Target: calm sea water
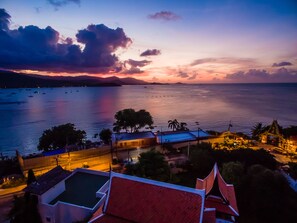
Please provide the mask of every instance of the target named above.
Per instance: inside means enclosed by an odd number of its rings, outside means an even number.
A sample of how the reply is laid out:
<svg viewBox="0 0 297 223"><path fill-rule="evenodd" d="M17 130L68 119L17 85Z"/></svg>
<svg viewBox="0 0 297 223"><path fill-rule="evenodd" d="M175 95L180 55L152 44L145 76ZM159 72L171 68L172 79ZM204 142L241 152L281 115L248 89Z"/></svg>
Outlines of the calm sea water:
<svg viewBox="0 0 297 223"><path fill-rule="evenodd" d="M297 125L297 84L223 84L221 85L176 85L142 86L106 87L98 88L55 88L33 89L0 89L0 151L5 155L14 155L17 148L22 154L27 154L37 152L38 140L44 130L67 122L74 123L78 128L86 131L89 139L96 133L100 132L102 128L111 128L114 121L114 115L117 111L125 108L144 109L150 112L153 117L156 130L167 130L167 120L172 119L188 123L189 129L197 129L196 120L200 123L199 127L206 130L211 129L219 131L226 130L231 119L233 131L241 131L249 134L252 126L257 122L262 122L269 125L273 119L277 119L282 126Z"/></svg>

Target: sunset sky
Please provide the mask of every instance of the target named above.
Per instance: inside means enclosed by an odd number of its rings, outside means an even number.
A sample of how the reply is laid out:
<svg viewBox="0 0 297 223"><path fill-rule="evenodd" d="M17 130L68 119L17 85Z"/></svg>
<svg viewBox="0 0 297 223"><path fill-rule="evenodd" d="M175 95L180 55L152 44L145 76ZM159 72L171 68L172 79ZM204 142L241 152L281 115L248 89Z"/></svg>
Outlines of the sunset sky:
<svg viewBox="0 0 297 223"><path fill-rule="evenodd" d="M189 0L185 1L163 0L108 0L104 1L80 0L0 0L0 69L42 74L75 76L80 75L132 77L152 82L216 83L233 82L297 82L297 0L253 0L245 1L237 0L223 1Z"/></svg>

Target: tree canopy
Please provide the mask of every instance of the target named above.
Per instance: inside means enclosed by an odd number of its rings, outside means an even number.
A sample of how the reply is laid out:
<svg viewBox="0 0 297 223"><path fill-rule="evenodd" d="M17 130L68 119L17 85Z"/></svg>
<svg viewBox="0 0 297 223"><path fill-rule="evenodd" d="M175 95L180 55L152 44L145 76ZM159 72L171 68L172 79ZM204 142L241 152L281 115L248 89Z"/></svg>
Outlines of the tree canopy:
<svg viewBox="0 0 297 223"><path fill-rule="evenodd" d="M36 182L36 178L34 173L32 169L29 169L28 173L27 184L28 185L29 185L34 182Z"/></svg>
<svg viewBox="0 0 297 223"><path fill-rule="evenodd" d="M105 144L109 144L109 143L111 139L112 133L110 129L102 129L100 133L99 134L100 138Z"/></svg>
<svg viewBox="0 0 297 223"><path fill-rule="evenodd" d="M55 150L60 148L64 148L67 145L77 145L82 144L84 138L85 140L86 136L86 132L82 130L77 130L74 125L75 124L68 123L67 124L59 125L60 126L55 126L50 129L45 130L39 140L39 142L38 149L41 150L46 151Z"/></svg>
<svg viewBox="0 0 297 223"><path fill-rule="evenodd" d="M285 178L277 171L273 171L260 165L253 165L247 169L247 173L242 176L242 180L236 188L236 192L239 211L240 209L240 222L261 222L265 223L276 222L297 222L297 212L292 210L297 210L297 194L289 185Z"/></svg>
<svg viewBox="0 0 297 223"><path fill-rule="evenodd" d="M154 150L150 150L150 151L143 153L140 154L139 161L138 163L134 164L127 165L126 169L126 173L130 175L134 175L155 180L167 182L170 180L170 169L168 164L165 160L164 155Z"/></svg>
<svg viewBox="0 0 297 223"><path fill-rule="evenodd" d="M168 128L170 128L174 131L185 131L190 130L187 127L187 123L183 122L178 122L177 119L173 119L175 120L168 120Z"/></svg>
<svg viewBox="0 0 297 223"><path fill-rule="evenodd" d="M11 223L28 223L26 222L42 223L42 221L38 208L38 200L37 196L31 195L30 194L26 192L23 196L17 197L19 196L14 195L13 205L8 214L8 218L9 218Z"/></svg>
<svg viewBox="0 0 297 223"><path fill-rule="evenodd" d="M113 131L118 132L119 132L123 130L127 132L137 132L142 128L148 127L148 128L152 129L153 127L153 119L151 115L148 111L141 109L143 110L135 111L136 110L129 108L131 109L126 109L118 111L114 116L116 121L113 125L114 126Z"/></svg>

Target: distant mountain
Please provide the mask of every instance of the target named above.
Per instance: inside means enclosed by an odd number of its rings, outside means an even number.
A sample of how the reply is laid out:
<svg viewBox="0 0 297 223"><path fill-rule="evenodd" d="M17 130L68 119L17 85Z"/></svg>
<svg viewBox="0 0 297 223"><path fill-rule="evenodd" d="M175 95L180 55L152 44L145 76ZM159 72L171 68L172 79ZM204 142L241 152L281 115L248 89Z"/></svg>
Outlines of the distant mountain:
<svg viewBox="0 0 297 223"><path fill-rule="evenodd" d="M133 85L144 85L149 83L139 80L132 78L119 78L114 76L112 77L104 78L88 76L79 76L75 77L69 76L49 76L33 74L29 74L19 73L8 71L0 71L0 88L24 88L47 87L52 87L75 86L110 86Z"/></svg>

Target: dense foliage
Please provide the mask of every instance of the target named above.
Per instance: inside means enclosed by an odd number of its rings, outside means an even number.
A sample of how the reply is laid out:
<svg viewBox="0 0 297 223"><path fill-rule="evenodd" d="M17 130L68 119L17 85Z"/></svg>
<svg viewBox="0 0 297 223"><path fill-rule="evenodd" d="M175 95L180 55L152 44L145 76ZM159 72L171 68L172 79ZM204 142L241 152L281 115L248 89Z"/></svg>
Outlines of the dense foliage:
<svg viewBox="0 0 297 223"><path fill-rule="evenodd" d="M141 128L145 128L146 127L152 129L153 127L153 119L149 112L146 112L148 111L141 109L143 110L135 111L136 110L129 108L131 109L126 109L118 111L114 116L116 121L113 125L114 126L113 131L118 132L119 132L123 130L127 132L138 132Z"/></svg>
<svg viewBox="0 0 297 223"><path fill-rule="evenodd" d="M174 131L188 131L189 129L187 127L187 123L183 122L178 122L177 119L173 119L175 120L168 120L168 128L170 128Z"/></svg>
<svg viewBox="0 0 297 223"><path fill-rule="evenodd" d="M260 165L254 165L249 167L243 176L241 182L236 188L237 201L240 213L240 222L266 223L277 222L297 222L297 193L293 191L284 177L279 173L281 172L271 170Z"/></svg>
<svg viewBox="0 0 297 223"><path fill-rule="evenodd" d="M283 129L283 133L285 137L285 138L289 138L291 136L296 136L297 134L297 126L291 126Z"/></svg>
<svg viewBox="0 0 297 223"><path fill-rule="evenodd" d="M36 178L34 173L32 169L29 169L28 172L27 185L29 185L34 182L36 182Z"/></svg>
<svg viewBox="0 0 297 223"><path fill-rule="evenodd" d="M190 163L187 167L188 172L177 175L181 179L180 184L195 187L195 180L197 177L202 178L206 177L210 172L215 162L217 163L224 179L228 183L234 184L235 188L240 215L239 221L242 222L264 223L277 222L297 222L297 212L292 210L297 210L297 193L293 191L286 180L277 169L277 163L273 157L267 151L263 150L240 149L231 151L223 150L212 150L210 145L206 144L201 144L191 148L190 153Z"/></svg>
<svg viewBox="0 0 297 223"><path fill-rule="evenodd" d="M82 144L83 141L86 137L86 132L82 130L77 130L74 125L75 124L68 123L63 125L55 126L50 129L45 130L39 140L39 142L38 149L41 150L46 151L55 150L60 148L64 148L67 145L77 145Z"/></svg>
<svg viewBox="0 0 297 223"><path fill-rule="evenodd" d="M150 151L143 153L141 153L139 158L139 162L135 164L130 164L126 166L126 174L147 178L155 180L167 182L170 181L170 169L168 164L165 160L164 155L154 150L150 150Z"/></svg>
<svg viewBox="0 0 297 223"><path fill-rule="evenodd" d="M27 223L29 222L40 223L42 222L38 209L37 204L38 206L38 200L37 196L31 195L29 193L25 193L25 195L20 197L14 196L14 197L13 205L8 215L8 219L9 218L11 223Z"/></svg>
<svg viewBox="0 0 297 223"><path fill-rule="evenodd" d="M109 144L111 140L112 135L112 131L109 129L102 129L100 133L99 134L100 138L105 144Z"/></svg>

